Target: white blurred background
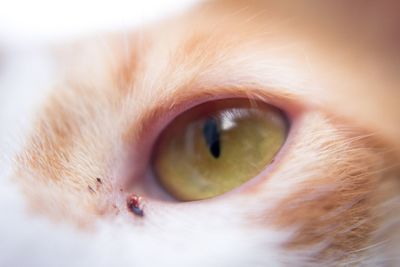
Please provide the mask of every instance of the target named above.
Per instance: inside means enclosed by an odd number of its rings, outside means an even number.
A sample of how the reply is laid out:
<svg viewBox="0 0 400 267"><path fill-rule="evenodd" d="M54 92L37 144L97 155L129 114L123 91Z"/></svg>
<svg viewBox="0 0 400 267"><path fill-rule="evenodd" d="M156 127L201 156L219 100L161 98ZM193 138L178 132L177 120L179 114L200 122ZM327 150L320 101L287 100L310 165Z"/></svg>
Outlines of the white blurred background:
<svg viewBox="0 0 400 267"><path fill-rule="evenodd" d="M0 46L7 46L24 45L33 43L35 44L56 41L78 37L89 33L107 31L124 27L130 27L167 16L186 8L196 2L195 0L83 0L0 0Z"/></svg>

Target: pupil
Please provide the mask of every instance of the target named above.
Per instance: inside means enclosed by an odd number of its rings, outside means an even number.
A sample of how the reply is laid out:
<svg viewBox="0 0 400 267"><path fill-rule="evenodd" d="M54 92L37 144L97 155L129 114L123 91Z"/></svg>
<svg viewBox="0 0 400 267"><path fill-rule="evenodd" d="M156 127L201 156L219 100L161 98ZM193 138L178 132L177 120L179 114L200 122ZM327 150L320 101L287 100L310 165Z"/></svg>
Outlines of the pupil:
<svg viewBox="0 0 400 267"><path fill-rule="evenodd" d="M205 121L203 129L203 135L207 145L210 151L214 158L219 158L220 154L220 134L218 128L217 120L214 118L210 118Z"/></svg>

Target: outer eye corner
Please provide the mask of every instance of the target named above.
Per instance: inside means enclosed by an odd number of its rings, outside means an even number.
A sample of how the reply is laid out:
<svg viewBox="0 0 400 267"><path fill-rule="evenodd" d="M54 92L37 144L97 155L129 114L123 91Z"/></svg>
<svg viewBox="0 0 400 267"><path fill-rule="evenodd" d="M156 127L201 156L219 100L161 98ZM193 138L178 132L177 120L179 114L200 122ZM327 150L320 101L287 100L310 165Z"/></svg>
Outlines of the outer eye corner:
<svg viewBox="0 0 400 267"><path fill-rule="evenodd" d="M172 196L178 200L183 201L200 200L215 197L232 190L255 177L261 172L272 162L276 154L285 142L289 125L286 115L279 109L260 101L250 101L244 98L230 98L206 102L194 107L177 116L163 131L157 140L152 161L152 167L159 184Z"/></svg>

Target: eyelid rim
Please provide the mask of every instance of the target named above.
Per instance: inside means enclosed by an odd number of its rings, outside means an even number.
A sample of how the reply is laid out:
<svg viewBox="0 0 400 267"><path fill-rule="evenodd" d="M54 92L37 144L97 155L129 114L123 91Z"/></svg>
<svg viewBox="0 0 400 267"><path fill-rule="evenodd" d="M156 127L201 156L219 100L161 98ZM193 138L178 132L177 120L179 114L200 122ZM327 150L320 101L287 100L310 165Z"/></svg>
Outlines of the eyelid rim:
<svg viewBox="0 0 400 267"><path fill-rule="evenodd" d="M136 131L134 135L128 131L123 137L124 145L128 147L128 162L135 162L135 168L127 176L123 178L122 184L129 188L134 183L145 184L150 172L154 179L154 175L151 170L151 162L157 140L161 134L170 123L180 115L185 112L196 106L209 102L226 99L245 99L263 102L280 110L285 115L287 122L287 136L285 142L274 158L274 162L268 165L261 173L237 188L211 199L218 198L222 196L228 195L232 192L237 192L237 189L244 188L253 180L260 180L256 178L261 175L275 163L282 153L291 135L293 124L303 108L297 103L293 103L293 100L285 97L272 94L264 89L236 87L231 86L229 87L211 88L213 90L195 89L179 94L171 94L168 98L161 101L154 101L155 106L149 108L139 120L140 130L137 132L137 122L135 128L130 130Z"/></svg>

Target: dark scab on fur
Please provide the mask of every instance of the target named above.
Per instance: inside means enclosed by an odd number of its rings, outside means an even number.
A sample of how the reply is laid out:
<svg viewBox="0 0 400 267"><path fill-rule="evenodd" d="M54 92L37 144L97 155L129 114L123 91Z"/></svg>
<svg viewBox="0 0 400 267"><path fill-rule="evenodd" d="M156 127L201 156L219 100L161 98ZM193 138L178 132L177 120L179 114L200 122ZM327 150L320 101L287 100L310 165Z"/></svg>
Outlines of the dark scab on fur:
<svg viewBox="0 0 400 267"><path fill-rule="evenodd" d="M133 195L128 196L127 200L127 204L128 210L132 212L134 214L140 217L143 217L144 215L142 199L141 197L133 194Z"/></svg>

